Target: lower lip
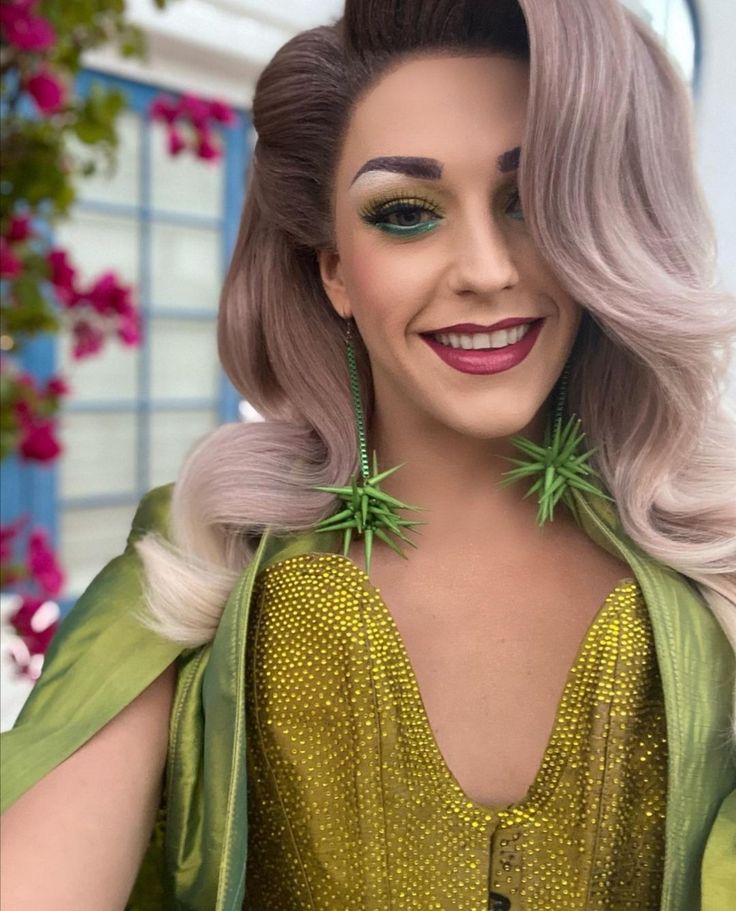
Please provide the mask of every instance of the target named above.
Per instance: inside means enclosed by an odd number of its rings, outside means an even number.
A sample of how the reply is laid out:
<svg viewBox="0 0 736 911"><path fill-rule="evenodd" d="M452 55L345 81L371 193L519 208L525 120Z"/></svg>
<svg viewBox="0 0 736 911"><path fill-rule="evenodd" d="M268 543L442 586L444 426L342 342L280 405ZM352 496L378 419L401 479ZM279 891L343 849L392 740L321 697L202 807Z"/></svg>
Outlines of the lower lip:
<svg viewBox="0 0 736 911"><path fill-rule="evenodd" d="M430 336L420 336L430 348L448 365L461 372L473 374L494 374L510 369L523 361L532 349L541 331L544 319L534 322L524 337L514 344L498 349L471 350L453 348L440 343Z"/></svg>

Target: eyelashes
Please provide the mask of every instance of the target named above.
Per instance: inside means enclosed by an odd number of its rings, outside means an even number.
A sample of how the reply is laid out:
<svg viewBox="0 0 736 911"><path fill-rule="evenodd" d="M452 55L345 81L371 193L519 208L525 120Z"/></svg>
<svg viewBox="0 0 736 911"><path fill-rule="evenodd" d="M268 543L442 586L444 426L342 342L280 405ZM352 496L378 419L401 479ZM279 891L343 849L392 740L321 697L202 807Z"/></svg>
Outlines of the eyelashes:
<svg viewBox="0 0 736 911"><path fill-rule="evenodd" d="M432 215L435 219L442 218L442 212L439 206L431 200L421 196L408 196L406 197L390 197L371 201L366 207L360 210L359 215L366 223L374 226L388 233L401 234L412 234L420 233L434 227L435 221L422 222L415 224L391 224L386 220L396 215L400 219L410 219L417 214L426 213Z"/></svg>
<svg viewBox="0 0 736 911"><path fill-rule="evenodd" d="M415 195L382 197L371 201L359 211L360 218L366 223L386 233L401 236L412 236L432 230L444 216L441 207L429 198ZM519 188L515 187L508 193L506 211L514 204L520 204ZM431 215L431 219L427 221L415 221L423 214ZM400 223L393 223L388 220L396 216Z"/></svg>

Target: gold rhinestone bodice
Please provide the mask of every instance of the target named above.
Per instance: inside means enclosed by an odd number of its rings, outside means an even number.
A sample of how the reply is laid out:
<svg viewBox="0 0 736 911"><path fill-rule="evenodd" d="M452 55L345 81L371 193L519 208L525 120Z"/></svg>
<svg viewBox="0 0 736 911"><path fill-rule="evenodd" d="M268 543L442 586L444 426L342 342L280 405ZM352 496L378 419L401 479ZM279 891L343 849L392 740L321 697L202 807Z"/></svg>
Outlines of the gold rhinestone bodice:
<svg viewBox="0 0 736 911"><path fill-rule="evenodd" d="M486 807L468 799L446 764L433 735L409 658L392 615L365 573L347 557L330 553L307 553L272 564L258 574L253 595L247 642L248 846L245 910L250 911L487 911L654 911L658 909L663 861L667 754L663 698L646 604L635 580L619 582L596 614L570 670L540 769L524 801L502 807Z"/></svg>

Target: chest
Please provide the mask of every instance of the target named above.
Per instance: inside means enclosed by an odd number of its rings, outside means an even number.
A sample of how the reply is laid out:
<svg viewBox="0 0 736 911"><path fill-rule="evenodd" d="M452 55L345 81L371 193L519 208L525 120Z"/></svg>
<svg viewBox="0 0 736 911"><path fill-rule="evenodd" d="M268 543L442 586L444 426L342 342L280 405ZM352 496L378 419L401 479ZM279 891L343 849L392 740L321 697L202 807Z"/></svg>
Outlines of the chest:
<svg viewBox="0 0 736 911"><path fill-rule="evenodd" d="M598 549L571 571L569 556L563 564L550 558L523 573L521 567L496 563L491 569L477 565L465 572L448 572L449 567L440 560L417 567L418 572L395 572L387 565L377 565L371 572L372 583L378 588L396 626L419 689L429 725L446 764L465 793L478 803L497 806L523 800L541 765L570 670L597 613L621 580L634 577L626 564Z"/></svg>

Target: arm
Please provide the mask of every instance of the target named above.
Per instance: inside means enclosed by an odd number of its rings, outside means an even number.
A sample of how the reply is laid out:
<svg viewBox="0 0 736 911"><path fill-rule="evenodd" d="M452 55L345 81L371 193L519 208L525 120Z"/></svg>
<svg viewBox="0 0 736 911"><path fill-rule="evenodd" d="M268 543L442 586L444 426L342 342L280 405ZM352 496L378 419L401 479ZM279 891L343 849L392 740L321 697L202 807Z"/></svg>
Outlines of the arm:
<svg viewBox="0 0 736 911"><path fill-rule="evenodd" d="M150 837L161 795L168 743L169 716L176 682L175 664L170 665L130 703L70 756L44 776L9 807L0 820L0 906L17 911L76 911L85 907L108 911L122 911L129 896Z"/></svg>

